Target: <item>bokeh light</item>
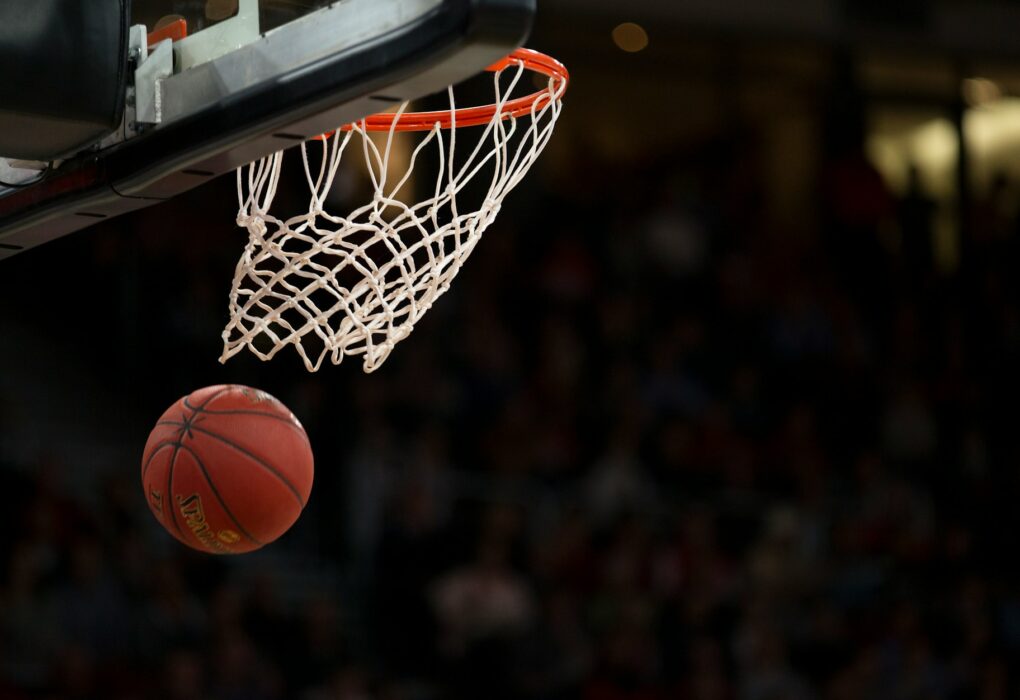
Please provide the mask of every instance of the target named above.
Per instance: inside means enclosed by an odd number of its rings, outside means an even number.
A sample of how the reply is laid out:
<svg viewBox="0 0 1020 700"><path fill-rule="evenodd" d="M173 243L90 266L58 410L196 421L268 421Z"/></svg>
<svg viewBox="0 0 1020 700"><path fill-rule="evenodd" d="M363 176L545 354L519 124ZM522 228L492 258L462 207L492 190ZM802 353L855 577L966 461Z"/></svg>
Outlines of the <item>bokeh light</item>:
<svg viewBox="0 0 1020 700"><path fill-rule="evenodd" d="M645 29L641 26L632 22L627 22L619 25L614 29L612 34L615 44L622 50L626 52L633 53L639 52L645 49L649 44L649 38Z"/></svg>

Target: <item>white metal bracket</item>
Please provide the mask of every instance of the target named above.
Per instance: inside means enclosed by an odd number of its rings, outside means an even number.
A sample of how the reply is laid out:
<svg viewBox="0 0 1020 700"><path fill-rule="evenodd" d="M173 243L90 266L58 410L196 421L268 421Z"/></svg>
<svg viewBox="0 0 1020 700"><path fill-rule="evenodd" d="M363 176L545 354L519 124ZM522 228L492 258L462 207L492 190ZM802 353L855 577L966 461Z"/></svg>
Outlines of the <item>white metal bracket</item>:
<svg viewBox="0 0 1020 700"><path fill-rule="evenodd" d="M168 38L157 44L145 60L138 67L135 72L135 122L141 126L157 125L162 122L162 97L161 82L173 74L174 66L173 41Z"/></svg>
<svg viewBox="0 0 1020 700"><path fill-rule="evenodd" d="M215 59L232 52L260 37L259 0L239 0L237 14L175 43L174 50L177 55L177 72L183 72L195 66L207 63Z"/></svg>

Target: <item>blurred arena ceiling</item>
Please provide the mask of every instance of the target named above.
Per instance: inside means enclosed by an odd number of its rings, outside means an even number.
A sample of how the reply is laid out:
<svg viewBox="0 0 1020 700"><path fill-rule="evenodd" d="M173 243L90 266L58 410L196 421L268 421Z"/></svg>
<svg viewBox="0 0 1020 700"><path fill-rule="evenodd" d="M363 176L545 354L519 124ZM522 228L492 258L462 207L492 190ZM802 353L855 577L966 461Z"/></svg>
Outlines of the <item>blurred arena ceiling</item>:
<svg viewBox="0 0 1020 700"><path fill-rule="evenodd" d="M543 0L542 12L648 23L649 28L667 25L729 35L748 35L758 38L813 40L833 44L858 43L913 46L956 53L1007 56L1020 56L1020 43L1016 39L1020 24L1020 3L1013 0L769 0L630 0L624 4L615 0Z"/></svg>

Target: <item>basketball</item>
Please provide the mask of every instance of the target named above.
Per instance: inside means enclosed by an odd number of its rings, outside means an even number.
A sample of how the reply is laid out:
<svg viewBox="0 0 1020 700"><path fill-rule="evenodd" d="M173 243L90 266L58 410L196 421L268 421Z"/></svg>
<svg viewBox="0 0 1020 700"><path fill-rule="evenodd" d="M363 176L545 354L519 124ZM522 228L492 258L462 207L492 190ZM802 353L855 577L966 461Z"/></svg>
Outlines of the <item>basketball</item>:
<svg viewBox="0 0 1020 700"><path fill-rule="evenodd" d="M263 391L243 386L213 386L198 390L176 402L161 416L146 442L141 468L142 483L148 506L161 525L184 545L212 554L239 554L256 550L280 537L296 522L309 498L313 480L313 456L307 436L299 421L281 402Z"/></svg>

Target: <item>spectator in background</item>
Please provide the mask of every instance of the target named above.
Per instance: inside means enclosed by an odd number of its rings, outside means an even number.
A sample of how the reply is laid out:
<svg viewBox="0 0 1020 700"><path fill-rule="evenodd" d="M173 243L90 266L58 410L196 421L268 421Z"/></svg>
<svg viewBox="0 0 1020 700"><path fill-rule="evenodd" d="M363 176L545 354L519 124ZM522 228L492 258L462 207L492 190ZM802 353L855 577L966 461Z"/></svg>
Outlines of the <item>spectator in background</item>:
<svg viewBox="0 0 1020 700"><path fill-rule="evenodd" d="M490 530L482 533L474 562L441 575L434 584L432 598L438 625L438 644L462 697L472 697L481 692L490 693L493 697L512 698L516 692L515 657L520 654L519 646L533 622L536 612L532 593L525 580L510 567L510 542L505 531L494 525Z"/></svg>

